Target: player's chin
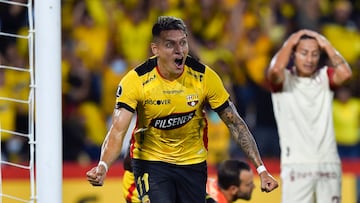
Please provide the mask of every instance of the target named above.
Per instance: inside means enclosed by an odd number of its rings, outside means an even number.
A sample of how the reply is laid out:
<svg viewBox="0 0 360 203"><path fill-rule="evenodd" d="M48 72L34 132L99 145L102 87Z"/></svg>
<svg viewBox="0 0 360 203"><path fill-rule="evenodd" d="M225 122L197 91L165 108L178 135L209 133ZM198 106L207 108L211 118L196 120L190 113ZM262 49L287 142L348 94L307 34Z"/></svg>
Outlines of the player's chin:
<svg viewBox="0 0 360 203"><path fill-rule="evenodd" d="M246 195L244 194L240 196L239 195L238 199L241 199L249 201L251 199L251 195Z"/></svg>
<svg viewBox="0 0 360 203"><path fill-rule="evenodd" d="M179 74L183 72L184 69L184 65L183 64L179 65L175 64L175 72Z"/></svg>

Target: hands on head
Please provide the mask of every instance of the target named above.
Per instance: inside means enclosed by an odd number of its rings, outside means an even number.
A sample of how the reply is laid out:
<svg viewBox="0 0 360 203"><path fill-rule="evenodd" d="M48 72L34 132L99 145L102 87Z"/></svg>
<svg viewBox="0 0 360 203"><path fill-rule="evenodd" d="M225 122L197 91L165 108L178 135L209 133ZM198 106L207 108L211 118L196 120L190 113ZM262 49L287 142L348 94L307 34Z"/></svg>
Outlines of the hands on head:
<svg viewBox="0 0 360 203"><path fill-rule="evenodd" d="M293 46L296 46L298 43L301 37L305 35L312 37L316 39L321 49L325 49L330 43L324 36L317 32L312 30L306 29L302 29L294 33L289 37L288 41L292 43Z"/></svg>

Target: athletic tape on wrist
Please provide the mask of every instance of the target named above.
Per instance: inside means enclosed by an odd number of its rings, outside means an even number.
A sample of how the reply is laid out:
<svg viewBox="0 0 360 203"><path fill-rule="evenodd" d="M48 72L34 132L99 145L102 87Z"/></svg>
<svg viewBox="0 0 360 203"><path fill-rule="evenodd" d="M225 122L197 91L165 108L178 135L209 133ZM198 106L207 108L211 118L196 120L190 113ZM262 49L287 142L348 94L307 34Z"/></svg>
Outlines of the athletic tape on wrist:
<svg viewBox="0 0 360 203"><path fill-rule="evenodd" d="M105 169L106 173L108 170L108 165L105 163L107 162L101 161L98 163L98 166L102 165Z"/></svg>
<svg viewBox="0 0 360 203"><path fill-rule="evenodd" d="M264 165L261 165L256 169L259 175L261 173L268 170L266 168Z"/></svg>

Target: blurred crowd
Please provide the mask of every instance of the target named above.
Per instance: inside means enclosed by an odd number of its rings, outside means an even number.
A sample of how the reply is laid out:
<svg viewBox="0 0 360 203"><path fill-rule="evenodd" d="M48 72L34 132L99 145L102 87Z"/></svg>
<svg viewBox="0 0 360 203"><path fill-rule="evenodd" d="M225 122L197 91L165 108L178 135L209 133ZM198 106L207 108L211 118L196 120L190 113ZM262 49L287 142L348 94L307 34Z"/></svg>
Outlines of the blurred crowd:
<svg viewBox="0 0 360 203"><path fill-rule="evenodd" d="M189 33L191 55L213 68L221 77L242 117L246 120L258 144L262 157L279 158L280 149L269 89L264 77L271 58L288 35L297 30L306 28L321 32L341 53L351 65L354 77L347 87L336 92L334 104L334 119L337 139L341 158L360 157L360 100L360 2L355 0L209 0L61 0L62 52L63 143L63 161L89 162L98 159L102 142L107 131L115 103L115 95L118 83L125 73L150 56L151 27L159 15L169 15L182 18L188 27ZM209 160L210 164L229 157L243 156L241 152L230 142L229 133L216 114L208 109L209 131ZM28 68L29 64L29 53L26 40L0 35L0 65ZM28 100L30 78L28 74L0 67L0 97L8 97ZM0 100L0 123L2 129L26 133L28 129L28 105ZM10 4L0 3L0 31L8 33L27 34L28 30L27 8ZM28 158L27 138L3 132L1 136L1 151L4 159L18 162ZM49 72L53 67L49 63ZM28 2L25 0L16 0L20 2Z"/></svg>

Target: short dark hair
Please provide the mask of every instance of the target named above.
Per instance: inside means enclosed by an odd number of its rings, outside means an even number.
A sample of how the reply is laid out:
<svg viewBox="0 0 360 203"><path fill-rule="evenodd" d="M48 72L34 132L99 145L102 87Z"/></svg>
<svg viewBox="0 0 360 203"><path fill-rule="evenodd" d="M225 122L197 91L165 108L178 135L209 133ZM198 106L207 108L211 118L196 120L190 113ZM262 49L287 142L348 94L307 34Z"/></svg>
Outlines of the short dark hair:
<svg viewBox="0 0 360 203"><path fill-rule="evenodd" d="M239 186L241 183L239 176L240 176L241 171L245 170L250 171L251 169L249 165L245 162L237 160L225 160L219 164L217 171L218 186L223 189L227 189L232 185Z"/></svg>
<svg viewBox="0 0 360 203"><path fill-rule="evenodd" d="M300 41L306 39L312 39L316 40L316 38L305 34L301 36L299 40ZM297 43L293 48L293 52L294 51L297 49L298 45Z"/></svg>
<svg viewBox="0 0 360 203"><path fill-rule="evenodd" d="M152 34L153 38L158 37L159 37L161 32L163 31L170 30L181 30L185 32L187 35L187 31L186 26L182 19L170 16L161 16L159 17L158 17L157 21L153 26L152 30Z"/></svg>

